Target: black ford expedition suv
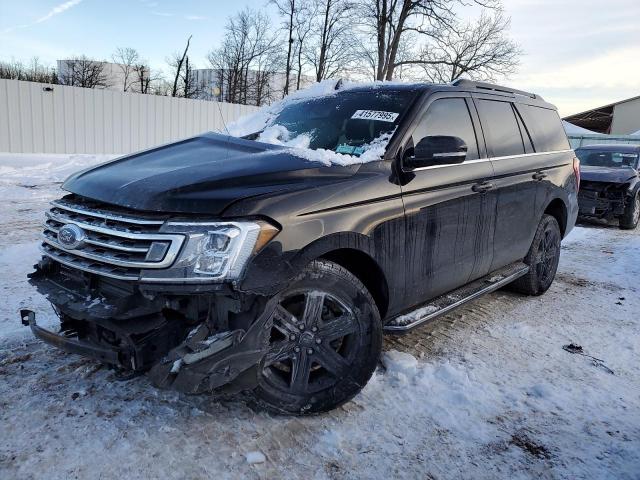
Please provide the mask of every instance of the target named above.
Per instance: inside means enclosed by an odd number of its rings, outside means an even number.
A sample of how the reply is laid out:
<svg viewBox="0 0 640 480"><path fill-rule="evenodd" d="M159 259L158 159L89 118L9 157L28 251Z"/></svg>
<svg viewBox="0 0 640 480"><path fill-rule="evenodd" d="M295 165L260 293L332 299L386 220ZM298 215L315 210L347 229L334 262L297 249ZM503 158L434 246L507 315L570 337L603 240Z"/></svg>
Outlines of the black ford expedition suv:
<svg viewBox="0 0 640 480"><path fill-rule="evenodd" d="M111 365L123 377L146 371L154 384L189 393L252 391L257 402L275 411L300 414L330 410L355 396L369 380L380 357L383 331L402 332L422 324L474 298L508 284L526 295L540 295L550 287L558 265L561 239L573 228L578 210L579 169L555 108L534 94L468 81L450 84L384 85L337 88L332 94L285 101L265 128L281 127L284 138L306 138L306 149L264 143L259 131L241 138L210 133L114 160L71 176L62 187L69 192L47 211L41 249L43 256L30 280L53 304L62 324L58 333L38 327L33 310L21 310L22 321L41 340Z"/></svg>

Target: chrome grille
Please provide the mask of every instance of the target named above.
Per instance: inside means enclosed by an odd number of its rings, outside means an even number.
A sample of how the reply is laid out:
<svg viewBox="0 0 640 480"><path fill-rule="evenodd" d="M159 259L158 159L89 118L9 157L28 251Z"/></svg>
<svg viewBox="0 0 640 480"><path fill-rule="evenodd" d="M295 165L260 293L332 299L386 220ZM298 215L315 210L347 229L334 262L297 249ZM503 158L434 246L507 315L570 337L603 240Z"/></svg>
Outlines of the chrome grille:
<svg viewBox="0 0 640 480"><path fill-rule="evenodd" d="M179 234L159 233L165 220L146 215L134 216L127 212L105 208L93 202L59 200L51 203L52 207L47 213L42 236L43 242L41 248L43 254L67 266L109 277L127 280L139 280L142 269L162 269L170 267L179 252L185 237ZM80 246L69 250L58 241L58 233L62 226L72 224L81 228L86 236Z"/></svg>

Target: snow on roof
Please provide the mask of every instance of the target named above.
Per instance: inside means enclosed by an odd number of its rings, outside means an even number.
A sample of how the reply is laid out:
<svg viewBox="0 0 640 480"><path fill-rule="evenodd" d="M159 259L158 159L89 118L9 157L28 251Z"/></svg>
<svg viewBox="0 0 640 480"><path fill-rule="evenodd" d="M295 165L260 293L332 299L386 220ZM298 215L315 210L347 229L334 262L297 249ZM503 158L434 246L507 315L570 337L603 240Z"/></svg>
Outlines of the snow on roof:
<svg viewBox="0 0 640 480"><path fill-rule="evenodd" d="M564 120L562 120L562 123L566 133L569 134L598 134L598 133L578 126Z"/></svg>
<svg viewBox="0 0 640 480"><path fill-rule="evenodd" d="M636 136L640 136L640 130L637 131L630 134L631 135Z"/></svg>

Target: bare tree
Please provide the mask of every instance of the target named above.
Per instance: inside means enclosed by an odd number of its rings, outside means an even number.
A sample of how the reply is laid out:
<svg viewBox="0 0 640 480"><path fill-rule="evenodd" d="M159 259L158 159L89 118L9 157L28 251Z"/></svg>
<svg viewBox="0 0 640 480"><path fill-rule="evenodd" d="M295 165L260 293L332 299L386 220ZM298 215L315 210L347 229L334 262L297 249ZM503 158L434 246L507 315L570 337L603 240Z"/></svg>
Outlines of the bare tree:
<svg viewBox="0 0 640 480"><path fill-rule="evenodd" d="M311 36L318 12L317 7L318 1L305 1L296 14L296 24L295 28L296 44L295 54L297 59L296 90L301 89L301 82L303 75L303 70L307 63L309 57L308 53L308 41Z"/></svg>
<svg viewBox="0 0 640 480"><path fill-rule="evenodd" d="M494 81L499 77L507 76L514 73L519 63L518 59L521 54L521 50L516 43L505 36L510 24L510 20L504 17L500 10L491 16L483 12L476 24L467 24L446 32L439 36L434 37L430 45L423 50L418 61L428 79L435 82L450 82L464 76L477 80ZM397 62L403 64L412 62Z"/></svg>
<svg viewBox="0 0 640 480"><path fill-rule="evenodd" d="M278 53L276 36L272 33L268 17L264 14L250 9L245 9L229 19L225 29L225 34L222 45L209 53L208 58L211 65L216 73L216 84L220 91L219 99L237 103L258 105L270 101L273 94L270 87L271 81L280 63L280 57Z"/></svg>
<svg viewBox="0 0 640 480"><path fill-rule="evenodd" d="M180 78L182 87L181 96L185 98L196 98L202 93L203 85L197 82L197 79L194 72L195 66L190 61L189 57L186 55L184 62L184 68Z"/></svg>
<svg viewBox="0 0 640 480"><path fill-rule="evenodd" d="M42 64L37 57L33 57L28 64L24 64L20 61L13 59L7 62L0 62L0 78L5 79L12 79L43 83L58 83L57 75L54 69Z"/></svg>
<svg viewBox="0 0 640 480"><path fill-rule="evenodd" d="M444 31L454 29L456 24L456 15L453 7L465 4L464 0L359 0L359 10L365 30L375 39L376 69L376 80L391 80L394 76L394 71L399 64L398 55L402 50L408 34L412 32L428 39L436 37ZM499 0L471 0L476 4L484 8L496 8L500 6ZM404 59L403 63L407 65L408 60ZM418 60L416 51L414 60Z"/></svg>
<svg viewBox="0 0 640 480"><path fill-rule="evenodd" d="M292 68L296 27L296 23L301 17L300 13L305 7L305 0L270 0L270 3L276 6L279 14L284 19L283 23L283 27L286 33L286 38L287 48L285 70L285 82L283 90L283 97L289 94L290 80Z"/></svg>
<svg viewBox="0 0 640 480"><path fill-rule="evenodd" d="M354 52L353 31L353 21L350 15L355 12L355 4L350 0L314 0L316 16L312 31L312 36L308 51L308 57L314 68L316 81L320 81L326 78L332 78L347 67Z"/></svg>
<svg viewBox="0 0 640 480"><path fill-rule="evenodd" d="M58 73L58 78L61 84L89 88L106 88L110 86L109 80L105 71L106 62L92 59L83 55L72 59L61 61L61 67Z"/></svg>
<svg viewBox="0 0 640 480"><path fill-rule="evenodd" d="M187 41L186 46L182 55L176 54L173 57L169 62L172 67L173 67L174 73L173 88L172 86L171 96L175 97L179 96L179 82L182 75L183 66L187 57L190 44L191 37L190 35Z"/></svg>
<svg viewBox="0 0 640 480"><path fill-rule="evenodd" d="M155 93L152 87L156 86L154 84L163 80L158 73L153 73L145 61L132 65L132 74L133 78L131 87L134 91L145 94Z"/></svg>
<svg viewBox="0 0 640 480"><path fill-rule="evenodd" d="M128 91L136 82L135 67L140 61L140 54L133 48L126 47L126 48L119 47L112 56L113 62L117 64L122 73L123 83L123 91Z"/></svg>

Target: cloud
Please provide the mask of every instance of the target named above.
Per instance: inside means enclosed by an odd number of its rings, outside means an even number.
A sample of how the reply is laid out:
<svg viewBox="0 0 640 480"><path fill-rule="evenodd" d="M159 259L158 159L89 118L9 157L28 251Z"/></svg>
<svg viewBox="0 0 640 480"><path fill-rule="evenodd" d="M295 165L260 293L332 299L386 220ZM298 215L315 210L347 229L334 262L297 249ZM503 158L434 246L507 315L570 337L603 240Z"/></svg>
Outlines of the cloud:
<svg viewBox="0 0 640 480"><path fill-rule="evenodd" d="M160 12L154 11L153 10L152 15L164 17L170 17L174 16L174 14L166 12Z"/></svg>
<svg viewBox="0 0 640 480"><path fill-rule="evenodd" d="M186 15L183 17L187 20L198 21L203 20L207 20L208 18L209 17L198 15Z"/></svg>
<svg viewBox="0 0 640 480"><path fill-rule="evenodd" d="M2 33L8 33L15 30L27 28L32 26L38 24L45 22L49 20L53 17L58 15L81 3L84 0L69 0L65 2L58 5L53 8L45 15L37 19L33 22L29 24L25 24L19 25L5 29Z"/></svg>
<svg viewBox="0 0 640 480"><path fill-rule="evenodd" d="M51 10L44 16L36 20L34 24L42 23L57 15L58 15L75 6L82 2L84 0L70 0L56 6Z"/></svg>

